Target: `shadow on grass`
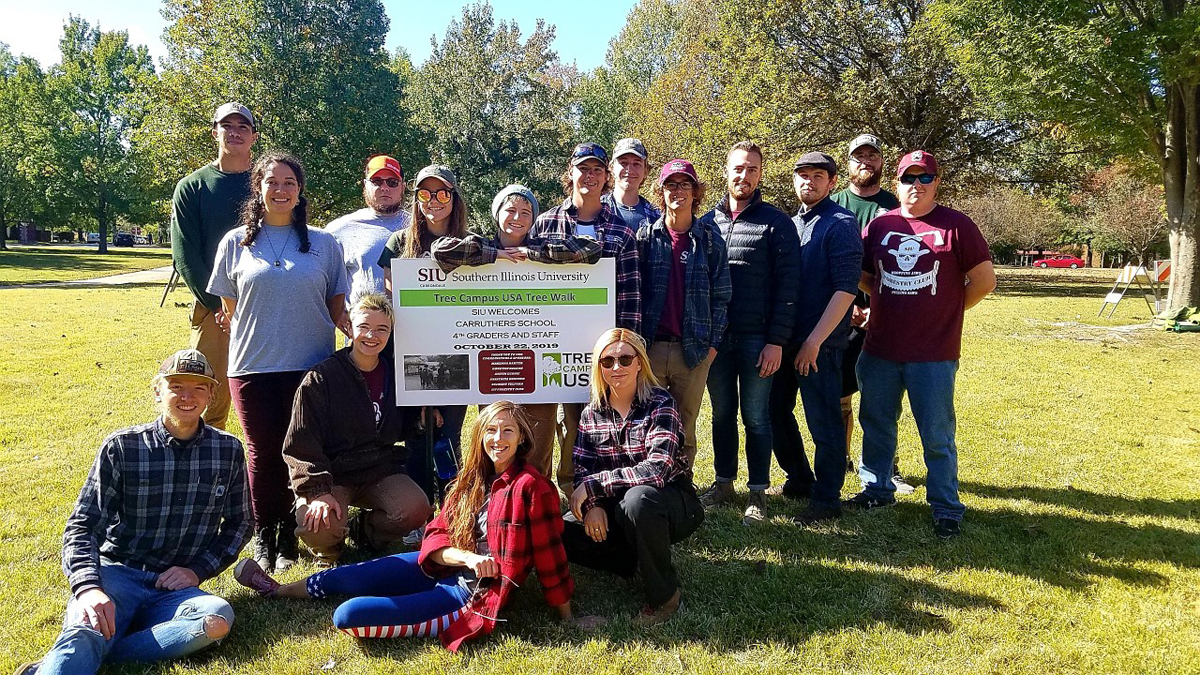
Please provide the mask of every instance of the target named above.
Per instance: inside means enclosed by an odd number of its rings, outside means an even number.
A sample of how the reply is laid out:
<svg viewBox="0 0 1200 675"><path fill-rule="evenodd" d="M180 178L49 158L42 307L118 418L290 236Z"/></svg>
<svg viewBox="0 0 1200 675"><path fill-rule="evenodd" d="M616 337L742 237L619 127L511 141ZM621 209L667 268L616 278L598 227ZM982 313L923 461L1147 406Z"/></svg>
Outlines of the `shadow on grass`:
<svg viewBox="0 0 1200 675"><path fill-rule="evenodd" d="M1151 498L1132 498L1098 493L1070 488L1052 488L1028 485L1003 487L962 480L959 487L962 492L995 499L1021 499L1086 511L1099 515L1117 515L1163 517L1190 519L1200 516L1200 499L1167 500Z"/></svg>

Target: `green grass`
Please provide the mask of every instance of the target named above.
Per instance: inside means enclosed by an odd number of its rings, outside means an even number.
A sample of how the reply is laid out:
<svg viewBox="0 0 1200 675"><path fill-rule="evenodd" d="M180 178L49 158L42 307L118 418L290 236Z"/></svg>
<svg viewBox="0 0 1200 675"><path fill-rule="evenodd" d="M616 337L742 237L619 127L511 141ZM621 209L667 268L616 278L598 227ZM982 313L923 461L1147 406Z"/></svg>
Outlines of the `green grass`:
<svg viewBox="0 0 1200 675"><path fill-rule="evenodd" d="M355 641L331 629L332 602L272 602L258 599L223 575L207 587L233 601L238 620L226 644L178 664L110 668L111 673L282 673L599 672L1040 673L1194 673L1200 671L1200 502L1195 472L1200 461L1200 337L1121 328L1150 320L1141 298L1123 300L1113 320L1094 318L1114 272L1002 270L1000 291L968 314L957 396L962 495L968 510L962 538L945 544L932 537L923 487L891 510L849 515L833 525L800 531L785 522L800 506L772 499L769 524L748 531L735 510L714 511L700 532L675 550L684 583L685 612L669 623L643 632L627 621L640 606L640 588L600 574L577 570L577 607L609 617L609 627L590 637L555 625L533 582L520 592L495 634L455 657L431 640ZM109 431L153 417L148 385L158 359L187 342L187 310L170 302L158 309L158 286L127 289L12 289L0 299L0 516L0 673L43 653L54 640L68 595L58 560L62 527L98 444ZM901 421L900 464L919 487L925 479L915 430L907 414ZM704 416L696 483L713 478ZM303 565L285 576L294 581L313 570Z"/></svg>
<svg viewBox="0 0 1200 675"><path fill-rule="evenodd" d="M169 248L118 248L110 246L107 254L99 255L95 244L88 247L57 245L29 246L14 246L9 244L10 251L0 251L0 286L4 286L88 279L167 266L171 264L171 253Z"/></svg>

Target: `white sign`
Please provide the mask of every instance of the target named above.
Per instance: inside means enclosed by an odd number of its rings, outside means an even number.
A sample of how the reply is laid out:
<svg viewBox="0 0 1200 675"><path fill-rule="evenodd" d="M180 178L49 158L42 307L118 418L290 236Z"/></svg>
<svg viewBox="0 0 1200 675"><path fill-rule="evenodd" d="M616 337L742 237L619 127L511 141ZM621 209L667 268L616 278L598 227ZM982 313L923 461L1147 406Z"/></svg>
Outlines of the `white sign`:
<svg viewBox="0 0 1200 675"><path fill-rule="evenodd" d="M591 351L600 335L615 326L615 260L606 258L593 265L498 261L492 265L461 267L447 274L428 258L392 260L397 404L402 405L484 404L505 399L523 403L547 403L588 402L590 393Z"/></svg>

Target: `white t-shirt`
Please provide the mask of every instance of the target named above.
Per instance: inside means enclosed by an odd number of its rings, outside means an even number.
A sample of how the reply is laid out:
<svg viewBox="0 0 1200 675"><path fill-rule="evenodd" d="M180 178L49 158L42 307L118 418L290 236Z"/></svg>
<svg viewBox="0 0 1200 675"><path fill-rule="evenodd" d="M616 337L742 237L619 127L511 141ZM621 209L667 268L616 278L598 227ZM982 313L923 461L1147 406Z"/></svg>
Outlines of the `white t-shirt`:
<svg viewBox="0 0 1200 675"><path fill-rule="evenodd" d="M361 294L369 292L384 293L384 269L378 263L382 251L392 233L405 229L409 223L409 215L403 211L387 215L377 215L372 208L364 208L338 218L323 229L335 238L341 246L346 269L350 279L350 290L346 297L348 307Z"/></svg>

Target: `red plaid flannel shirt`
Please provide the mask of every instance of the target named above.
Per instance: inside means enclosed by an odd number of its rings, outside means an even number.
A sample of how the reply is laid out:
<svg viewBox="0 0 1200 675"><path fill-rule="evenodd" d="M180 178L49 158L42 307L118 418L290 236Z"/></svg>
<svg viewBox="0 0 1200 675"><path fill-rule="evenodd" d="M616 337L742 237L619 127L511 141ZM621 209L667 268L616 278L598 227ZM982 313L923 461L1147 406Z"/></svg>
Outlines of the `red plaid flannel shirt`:
<svg viewBox="0 0 1200 675"><path fill-rule="evenodd" d="M561 537L563 525L557 489L531 466L518 460L493 482L488 511L487 539L489 548L500 569L500 578L485 585L470 598L461 616L439 635L442 643L450 651L457 651L466 640L488 634L494 629L498 612L505 605L512 590L524 582L531 569L535 569L547 603L555 607L570 601L574 587ZM427 526L419 557L419 565L428 576L439 578L459 570L434 563L429 557L436 551L451 546L446 519L448 503Z"/></svg>

